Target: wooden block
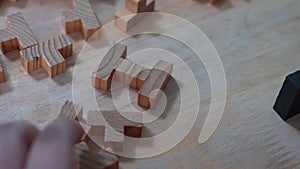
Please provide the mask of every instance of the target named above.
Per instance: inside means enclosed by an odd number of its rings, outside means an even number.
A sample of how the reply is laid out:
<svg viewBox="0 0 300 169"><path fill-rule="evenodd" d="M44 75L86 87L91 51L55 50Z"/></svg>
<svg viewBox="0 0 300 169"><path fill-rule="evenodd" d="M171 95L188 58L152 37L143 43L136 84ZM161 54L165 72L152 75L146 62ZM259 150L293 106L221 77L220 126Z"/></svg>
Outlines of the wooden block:
<svg viewBox="0 0 300 169"><path fill-rule="evenodd" d="M151 94L151 92L157 89L161 90L165 88L166 85L170 78L170 75L172 71L173 67L173 65L165 61L160 60L154 67L151 71L138 93L138 105L149 109L153 107L159 95L157 92Z"/></svg>
<svg viewBox="0 0 300 169"><path fill-rule="evenodd" d="M94 154L89 151L87 145L83 143L81 143L75 146L75 151L78 157L78 168L85 168L104 169L118 169L119 167L119 160L117 156L108 152L107 152L104 150L102 150Z"/></svg>
<svg viewBox="0 0 300 169"><path fill-rule="evenodd" d="M284 121L300 113L300 71L296 72L291 74L287 76L274 105L274 109Z"/></svg>
<svg viewBox="0 0 300 169"><path fill-rule="evenodd" d="M141 18L142 20L142 16L138 15L138 13L145 12L154 12L155 0L146 0L148 1L142 0L126 0L125 7L120 11L115 14L115 25L122 30L126 32L136 24L138 23Z"/></svg>
<svg viewBox="0 0 300 169"><path fill-rule="evenodd" d="M65 58L71 56L72 56L72 44L70 40L64 35L61 35L56 37L40 43L38 43L38 45L33 46L24 50L20 51L20 58L21 62L28 73L34 71L43 67L47 72L50 77L53 77L60 74L65 72L66 71L66 67Z"/></svg>
<svg viewBox="0 0 300 169"><path fill-rule="evenodd" d="M0 83L4 83L6 80L4 71L1 63L0 64Z"/></svg>
<svg viewBox="0 0 300 169"><path fill-rule="evenodd" d="M67 100L62 107L60 112L57 118L64 118L75 121L79 122L84 130L84 131L88 131L90 130L90 126L88 126L85 122L83 118L83 108L79 105ZM81 139L82 142L84 142L88 143L90 141L88 136L89 135L85 134L84 135ZM96 151L99 152L100 150Z"/></svg>
<svg viewBox="0 0 300 169"><path fill-rule="evenodd" d="M141 123L133 122L136 121L142 121L142 114L140 113L126 112L122 112L122 116L118 111L89 111L87 115L87 119L86 120L87 124L91 126L91 131L93 131L89 134L101 133L101 131L97 131L97 130L101 130L101 127L104 127L104 136L103 138L105 143L118 143L122 144L123 141L124 143L124 134L125 136L136 137L141 137L142 135L142 129L143 127ZM132 121L131 121L124 117L131 117L129 118L134 120ZM101 113L103 118L100 118Z"/></svg>
<svg viewBox="0 0 300 169"><path fill-rule="evenodd" d="M173 65L165 61L160 61L156 64L152 70L147 69L137 64L126 58L126 46L119 44L113 47L104 57L97 71L93 73L92 79L92 83L95 88L107 91L110 89L113 76L117 80L127 84L132 88L139 90L138 95L138 105L149 109L153 107L156 101L159 96L159 93L152 93L153 95L150 93L156 89L161 90L164 88L168 81L173 68Z"/></svg>
<svg viewBox="0 0 300 169"><path fill-rule="evenodd" d="M66 118L72 120L79 121L83 116L83 108L79 105L67 100L64 104L58 116L60 118Z"/></svg>
<svg viewBox="0 0 300 169"><path fill-rule="evenodd" d="M74 9L72 10L67 10L63 12L63 16L65 24L66 33L68 34L79 31L82 31L85 39L87 41L93 34L97 32L100 28L101 27L96 15L91 7L91 6L88 0L73 0Z"/></svg>
<svg viewBox="0 0 300 169"><path fill-rule="evenodd" d="M137 76L136 85L136 89L139 90L140 90L145 82L151 71L150 69L145 69L141 71Z"/></svg>
<svg viewBox="0 0 300 169"><path fill-rule="evenodd" d="M115 14L115 26L116 26L123 31L127 32L127 31L135 25L141 18L135 13L125 8Z"/></svg>
<svg viewBox="0 0 300 169"><path fill-rule="evenodd" d="M92 80L92 85L97 89L99 89L107 91L110 89L111 85L112 78L116 68L118 67L126 56L127 51L127 47L123 45L119 44L118 44L114 46L113 46L106 55L105 55L96 72L93 73Z"/></svg>
<svg viewBox="0 0 300 169"><path fill-rule="evenodd" d="M22 13L18 12L10 15L6 17L7 23L7 28L0 30L0 39L2 51L4 53L6 53L13 50L20 49L18 50L23 50L27 48L37 44L39 42L38 41L35 35L28 24L27 23Z"/></svg>
<svg viewBox="0 0 300 169"><path fill-rule="evenodd" d="M99 142L98 144L94 142L94 140L93 140L88 136L91 136L90 132L87 136L85 141L84 142L86 143L90 153L92 154L96 154L103 150L104 149L100 146L99 146ZM91 137L93 137L93 139L95 139L96 136L100 136L101 138L103 137L103 133L102 135L100 135L97 133ZM104 143L102 142L100 144L101 145ZM100 139L102 140L104 139Z"/></svg>
<svg viewBox="0 0 300 169"><path fill-rule="evenodd" d="M125 5L126 8L131 11L135 13L146 12L150 12L154 11L155 1L156 0L126 0Z"/></svg>
<svg viewBox="0 0 300 169"><path fill-rule="evenodd" d="M114 75L115 79L123 83L127 84L132 88L137 89L137 84L138 78L137 80L139 73L145 68L135 63L128 59L124 59L123 61L116 70Z"/></svg>

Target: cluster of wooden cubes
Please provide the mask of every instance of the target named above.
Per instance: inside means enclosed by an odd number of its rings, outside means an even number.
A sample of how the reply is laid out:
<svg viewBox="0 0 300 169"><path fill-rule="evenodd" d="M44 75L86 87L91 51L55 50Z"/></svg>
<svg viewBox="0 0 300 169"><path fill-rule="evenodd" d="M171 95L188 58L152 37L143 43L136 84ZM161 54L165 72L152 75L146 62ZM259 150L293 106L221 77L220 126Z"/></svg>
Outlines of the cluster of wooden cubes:
<svg viewBox="0 0 300 169"><path fill-rule="evenodd" d="M173 68L173 64L160 60L156 63L152 69L147 69L135 63L129 59L126 59L127 46L119 44L115 44L104 57L98 68L94 73L92 77L92 83L95 88L107 91L110 89L113 77L113 76L118 80L129 85L132 88L138 90L138 105L149 109L153 108L159 96L158 90L164 89L166 85L170 78Z"/></svg>
<svg viewBox="0 0 300 169"><path fill-rule="evenodd" d="M36 36L27 23L22 13L18 12L7 16L7 28L0 30L0 36L2 52L5 53L9 52L13 50L20 50L20 58L21 62L28 73L41 68L44 68L50 77L53 77L60 74L65 72L66 68L65 58L72 55L72 44L70 40L64 35L62 35L40 42L37 40Z"/></svg>

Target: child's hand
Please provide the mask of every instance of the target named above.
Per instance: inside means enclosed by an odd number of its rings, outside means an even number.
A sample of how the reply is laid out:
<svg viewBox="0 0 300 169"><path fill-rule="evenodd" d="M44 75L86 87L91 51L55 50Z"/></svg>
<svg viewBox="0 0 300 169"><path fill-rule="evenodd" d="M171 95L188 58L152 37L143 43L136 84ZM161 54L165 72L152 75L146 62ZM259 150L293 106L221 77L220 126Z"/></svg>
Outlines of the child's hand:
<svg viewBox="0 0 300 169"><path fill-rule="evenodd" d="M75 158L73 151L73 145L78 142L84 133L79 124L65 119L59 119L49 126L44 131L40 131L35 127L29 123L24 121L12 122L0 126L0 169L72 169L76 168Z"/></svg>

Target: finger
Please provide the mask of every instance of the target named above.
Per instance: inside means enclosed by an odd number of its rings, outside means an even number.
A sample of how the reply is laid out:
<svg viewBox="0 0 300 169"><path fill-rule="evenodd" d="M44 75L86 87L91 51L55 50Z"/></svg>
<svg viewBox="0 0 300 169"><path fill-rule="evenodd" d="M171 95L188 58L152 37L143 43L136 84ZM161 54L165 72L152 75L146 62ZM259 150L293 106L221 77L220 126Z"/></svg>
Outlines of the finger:
<svg viewBox="0 0 300 169"><path fill-rule="evenodd" d="M26 167L26 169L74 169L76 165L75 164L73 146L75 143L79 142L84 132L80 125L77 123L69 120L63 119L59 119L61 120L57 120L43 131L36 139L30 151Z"/></svg>
<svg viewBox="0 0 300 169"><path fill-rule="evenodd" d="M23 121L20 121L16 122L11 122L0 126L0 168L13 169L20 169L24 168L27 155L29 149L31 144L39 132L37 128L36 128L31 124L27 122Z"/></svg>

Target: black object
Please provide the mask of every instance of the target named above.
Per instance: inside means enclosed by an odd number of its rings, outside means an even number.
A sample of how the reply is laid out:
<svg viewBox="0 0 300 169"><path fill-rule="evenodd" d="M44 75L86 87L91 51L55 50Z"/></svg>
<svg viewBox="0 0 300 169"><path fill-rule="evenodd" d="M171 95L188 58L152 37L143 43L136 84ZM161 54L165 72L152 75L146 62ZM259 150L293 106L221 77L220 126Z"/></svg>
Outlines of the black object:
<svg viewBox="0 0 300 169"><path fill-rule="evenodd" d="M287 76L278 96L276 100L275 104L273 108L279 115L283 120L286 120L300 113L300 70L296 72L291 74Z"/></svg>

